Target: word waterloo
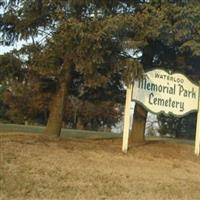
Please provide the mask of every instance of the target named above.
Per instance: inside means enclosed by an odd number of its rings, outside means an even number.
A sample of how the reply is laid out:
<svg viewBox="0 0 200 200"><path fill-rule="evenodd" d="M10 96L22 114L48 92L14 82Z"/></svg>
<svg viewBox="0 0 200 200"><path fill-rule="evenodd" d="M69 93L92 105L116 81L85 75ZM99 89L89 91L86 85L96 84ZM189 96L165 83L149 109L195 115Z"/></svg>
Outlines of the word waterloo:
<svg viewBox="0 0 200 200"><path fill-rule="evenodd" d="M157 84L152 82L146 78L138 81L138 88L146 91L150 91L150 93L148 96L148 103L151 105L156 105L166 107L177 108L181 112L185 111L184 110L184 101L177 101L176 98L177 96L181 97L185 97L193 99L197 99L197 93L193 87L191 90L189 90L183 87L184 79L177 79L171 76L155 74L155 78L164 79L173 82L173 86L169 85L169 83L167 83L168 85ZM171 97L165 98L165 94L168 94L174 96L174 98ZM160 96L155 95L155 92L160 94Z"/></svg>

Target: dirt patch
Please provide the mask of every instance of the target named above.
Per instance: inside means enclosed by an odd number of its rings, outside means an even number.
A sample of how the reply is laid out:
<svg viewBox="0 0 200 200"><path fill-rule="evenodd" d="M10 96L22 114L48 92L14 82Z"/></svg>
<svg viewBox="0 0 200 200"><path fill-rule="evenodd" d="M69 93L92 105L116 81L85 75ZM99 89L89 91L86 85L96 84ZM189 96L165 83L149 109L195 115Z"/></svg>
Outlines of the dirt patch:
<svg viewBox="0 0 200 200"><path fill-rule="evenodd" d="M128 154L124 155L121 151L121 140L117 139L113 140L82 140L74 139L62 140L33 135L0 135L0 199L5 200L19 199L20 200L38 200L42 199L47 200L67 199L71 200L92 199L114 199L119 200L124 199L151 200L200 200L200 159L193 155L194 147L191 145L162 142L148 142L143 145L138 145L131 148Z"/></svg>

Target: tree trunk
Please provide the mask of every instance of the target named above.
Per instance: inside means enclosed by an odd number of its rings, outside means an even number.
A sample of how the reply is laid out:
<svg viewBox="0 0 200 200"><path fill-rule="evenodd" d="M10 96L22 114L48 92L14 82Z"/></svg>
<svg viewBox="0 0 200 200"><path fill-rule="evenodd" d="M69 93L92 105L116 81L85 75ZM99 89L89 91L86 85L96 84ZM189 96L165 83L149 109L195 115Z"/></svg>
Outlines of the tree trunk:
<svg viewBox="0 0 200 200"><path fill-rule="evenodd" d="M50 105L50 114L48 119L47 126L44 133L48 135L53 135L59 137L60 135L62 126L64 109L65 107L65 98L68 92L67 87L70 84L71 80L71 67L69 66L67 70L63 70L63 73L62 73L59 81L59 85L56 93L52 100L52 102Z"/></svg>
<svg viewBox="0 0 200 200"><path fill-rule="evenodd" d="M134 112L133 116L132 129L131 133L129 137L129 144L138 143L143 143L145 141L145 137L144 135L145 131L145 127L147 115L147 111L140 105L136 103Z"/></svg>

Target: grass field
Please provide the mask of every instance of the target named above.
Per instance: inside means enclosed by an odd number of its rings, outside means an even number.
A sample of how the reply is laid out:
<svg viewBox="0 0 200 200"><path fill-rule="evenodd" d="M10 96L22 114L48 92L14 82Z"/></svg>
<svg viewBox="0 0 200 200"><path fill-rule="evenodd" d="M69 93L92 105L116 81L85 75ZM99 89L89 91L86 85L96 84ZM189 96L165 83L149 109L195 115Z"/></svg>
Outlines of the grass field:
<svg viewBox="0 0 200 200"><path fill-rule="evenodd" d="M29 130L29 133L11 132L3 131L0 127L0 199L5 200L91 200L107 200L111 199L116 200L200 200L200 158L193 155L194 147L190 144L184 144L168 141L166 139L161 141L157 140L148 141L144 144L139 145L132 147L126 155L121 152L121 138L105 139L99 137L102 133L95 132L98 137L90 137L93 133L88 131L89 138L80 139L82 133L72 131L72 136L79 135L79 137L74 138L67 136L57 139L34 133Z"/></svg>
<svg viewBox="0 0 200 200"><path fill-rule="evenodd" d="M94 131L71 129L62 129L61 134L61 138L77 138L84 139L82 138L89 139L105 139L122 138L122 134L117 134L109 132ZM42 134L44 130L45 127L43 126L29 126L14 124L6 124L0 123L0 134L14 134L18 133L23 134L23 133L28 134L26 133ZM194 144L194 142L193 140L181 139L177 139L166 137L154 137L150 136L152 137L146 137L146 140L151 141L161 141L159 140L175 143Z"/></svg>
<svg viewBox="0 0 200 200"><path fill-rule="evenodd" d="M61 137L64 138L92 138L96 139L100 138L119 138L123 136L120 134L115 134L110 132L92 131L79 130L71 129L62 129L61 133ZM39 126L29 126L13 124L4 124L0 123L0 134L7 133L11 133L9 134L15 133L13 134L20 133L31 133L42 134L44 130L45 127Z"/></svg>

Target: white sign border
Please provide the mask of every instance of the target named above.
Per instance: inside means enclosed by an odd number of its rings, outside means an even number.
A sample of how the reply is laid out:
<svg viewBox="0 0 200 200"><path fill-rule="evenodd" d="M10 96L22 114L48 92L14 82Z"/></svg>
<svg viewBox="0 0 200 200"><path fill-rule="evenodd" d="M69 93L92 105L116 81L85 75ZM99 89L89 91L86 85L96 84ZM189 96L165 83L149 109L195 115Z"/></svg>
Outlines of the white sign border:
<svg viewBox="0 0 200 200"><path fill-rule="evenodd" d="M196 129L195 144L195 155L199 156L200 152L200 81L199 83L199 95L198 104L197 119Z"/></svg>

